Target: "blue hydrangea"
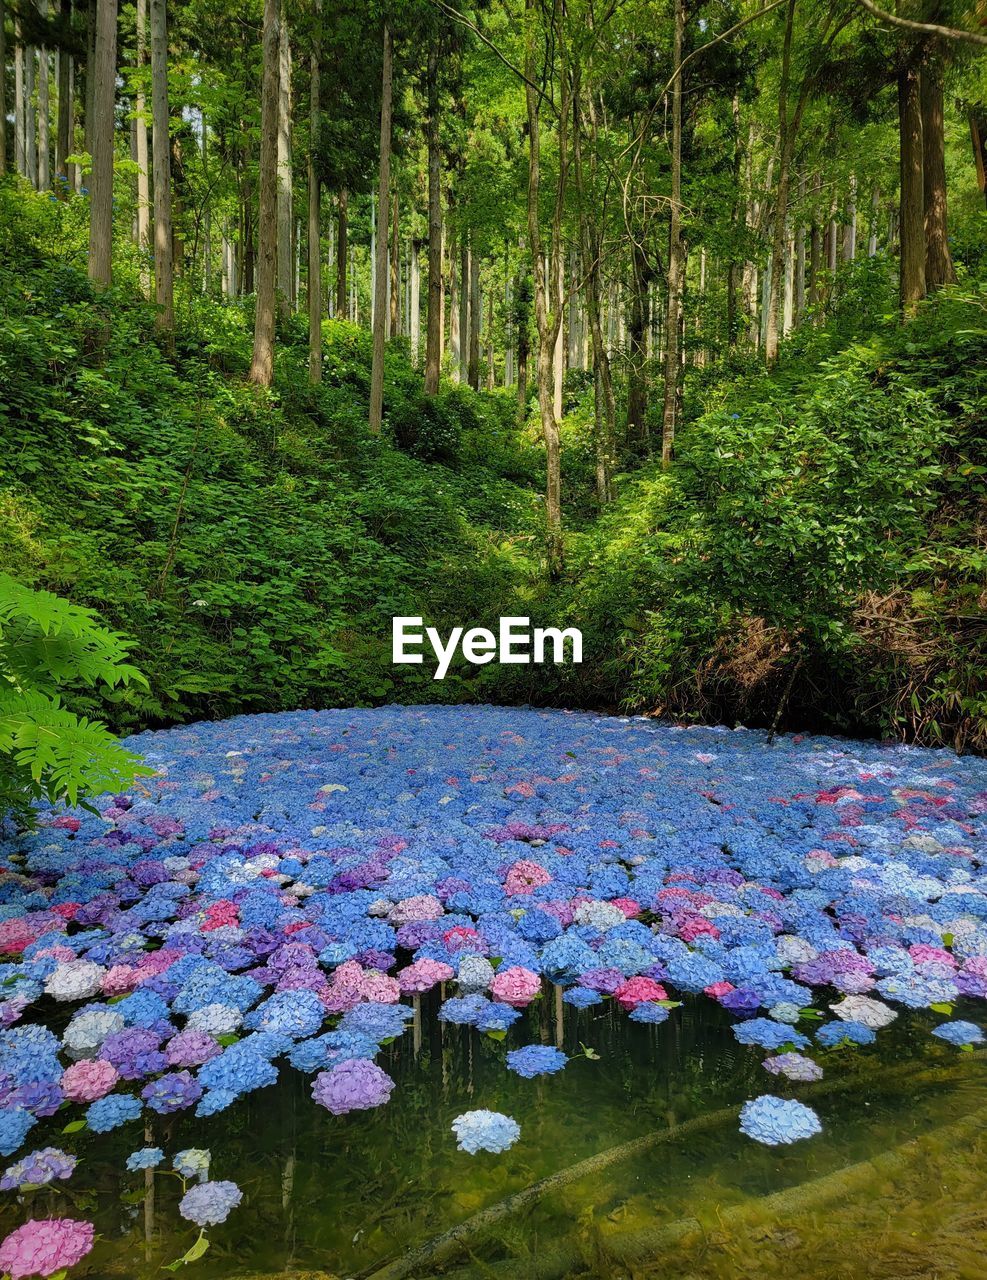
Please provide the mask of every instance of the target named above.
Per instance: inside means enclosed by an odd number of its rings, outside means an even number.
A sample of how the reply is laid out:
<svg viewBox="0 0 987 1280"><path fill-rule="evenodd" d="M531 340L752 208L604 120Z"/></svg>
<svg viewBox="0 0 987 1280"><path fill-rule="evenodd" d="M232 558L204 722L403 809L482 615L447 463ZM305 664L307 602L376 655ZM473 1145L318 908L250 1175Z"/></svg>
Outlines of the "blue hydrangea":
<svg viewBox="0 0 987 1280"><path fill-rule="evenodd" d="M818 1117L812 1109L797 1101L785 1100L773 1095L764 1095L743 1105L740 1115L740 1130L747 1136L766 1145L774 1146L791 1143L821 1133L821 1126Z"/></svg>
<svg viewBox="0 0 987 1280"><path fill-rule="evenodd" d="M35 1116L23 1108L15 1108L0 1112L0 1155L9 1156L18 1150L22 1145L28 1133L37 1122Z"/></svg>
<svg viewBox="0 0 987 1280"><path fill-rule="evenodd" d="M815 1034L816 1041L825 1047L833 1047L846 1041L855 1045L868 1045L874 1042L876 1038L875 1031L861 1023L851 1020L837 1021L826 1023L819 1027Z"/></svg>
<svg viewBox="0 0 987 1280"><path fill-rule="evenodd" d="M979 1044L983 1042L985 1038L983 1032L977 1025L967 1021L956 1020L944 1023L932 1030L932 1034L950 1044L962 1047L968 1045Z"/></svg>
<svg viewBox="0 0 987 1280"><path fill-rule="evenodd" d="M111 1094L92 1103L86 1110L85 1117L89 1129L97 1133L109 1132L140 1116L142 1109L140 1100L130 1095L122 1094Z"/></svg>
<svg viewBox="0 0 987 1280"><path fill-rule="evenodd" d="M145 1147L132 1153L126 1160L126 1167L128 1171L133 1172L144 1170L153 1169L160 1165L164 1159L164 1152L158 1147Z"/></svg>
<svg viewBox="0 0 987 1280"><path fill-rule="evenodd" d="M458 1149L473 1154L483 1151L500 1154L513 1146L520 1136L520 1127L513 1119L503 1114L485 1110L476 1110L459 1115L452 1123L452 1128L456 1136Z"/></svg>
<svg viewBox="0 0 987 1280"><path fill-rule="evenodd" d="M766 1018L755 1018L748 1021L736 1024L733 1029L734 1034L739 1043L747 1045L756 1045L766 1049L776 1050L788 1045L798 1049L807 1047L809 1043L808 1039L788 1024L778 1023Z"/></svg>
<svg viewBox="0 0 987 1280"><path fill-rule="evenodd" d="M526 1046L508 1052L506 1060L509 1068L522 1077L529 1078L559 1072L564 1068L568 1060L567 1056L560 1050L554 1047L540 1044Z"/></svg>

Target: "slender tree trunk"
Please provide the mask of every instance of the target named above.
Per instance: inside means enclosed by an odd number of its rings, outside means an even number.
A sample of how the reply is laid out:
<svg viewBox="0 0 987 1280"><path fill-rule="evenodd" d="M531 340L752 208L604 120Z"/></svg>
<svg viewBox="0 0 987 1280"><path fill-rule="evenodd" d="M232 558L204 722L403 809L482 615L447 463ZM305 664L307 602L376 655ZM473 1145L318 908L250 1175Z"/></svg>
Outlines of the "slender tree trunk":
<svg viewBox="0 0 987 1280"><path fill-rule="evenodd" d="M421 284L420 261L421 243L414 239L411 243L408 290L409 298L409 335L412 361L415 367L419 366L421 338ZM440 295L440 322L441 320L441 293Z"/></svg>
<svg viewBox="0 0 987 1280"><path fill-rule="evenodd" d="M87 36L84 85L83 124L84 149L91 157L93 149L93 131L94 97L96 81L96 54L97 0L87 0ZM81 185L87 188L91 186L91 171L80 168Z"/></svg>
<svg viewBox="0 0 987 1280"><path fill-rule="evenodd" d="M389 309L389 335L393 338L401 334L400 285L400 239L399 202L397 190L391 194L391 225L389 251L389 289L388 293Z"/></svg>
<svg viewBox="0 0 987 1280"><path fill-rule="evenodd" d="M628 329L630 364L628 379L627 439L650 452L648 420L648 380L646 342L648 323L648 288L650 270L642 248L635 242L632 251L633 281Z"/></svg>
<svg viewBox="0 0 987 1280"><path fill-rule="evenodd" d="M683 248L681 230L682 77L681 70L685 15L683 0L675 0L675 22L673 42L673 70L675 74L672 90L671 192L670 207L667 303L665 329L664 399L662 427L662 468L669 468L672 458L676 424L679 380L679 336L683 275Z"/></svg>
<svg viewBox="0 0 987 1280"><path fill-rule="evenodd" d="M157 326L169 335L174 330L174 276L172 211L170 116L167 73L168 35L166 0L149 0L152 92L152 157L154 185L154 256L155 298L158 309Z"/></svg>
<svg viewBox="0 0 987 1280"><path fill-rule="evenodd" d="M6 174L8 166L7 129L7 107L6 84L7 69L6 36L5 24L6 20L5 5L5 0L0 0L0 178Z"/></svg>
<svg viewBox="0 0 987 1280"><path fill-rule="evenodd" d="M307 175L308 181L308 219L307 242L308 247L307 288L309 335L309 378L312 383L319 383L322 378L322 316L320 230L321 192L316 160L321 105L320 46L319 38L322 8L322 0L314 0L314 23L310 64L310 132Z"/></svg>
<svg viewBox="0 0 987 1280"><path fill-rule="evenodd" d="M547 556L549 576L555 578L561 574L564 560L562 526L561 483L561 440L554 404L553 354L563 317L562 301L554 276L551 283L547 280L540 219L541 167L540 129L540 99L536 86L534 0L527 0L528 26L525 42L525 65L529 155L529 174L527 198L528 230L533 269L535 313L538 333L537 378L539 408L546 453L546 499L545 504ZM565 190L565 165L560 167L553 218L550 250L554 260L562 249L561 227L562 207ZM558 109L558 156L565 157L567 149L565 133L567 107L564 102Z"/></svg>
<svg viewBox="0 0 987 1280"><path fill-rule="evenodd" d="M337 201L336 262L336 316L341 319L349 319L348 299L348 192L344 187L339 193Z"/></svg>
<svg viewBox="0 0 987 1280"><path fill-rule="evenodd" d="M482 307L480 283L480 259L476 249L471 247L469 277L469 332L467 381L473 390L479 390L480 335L482 324Z"/></svg>
<svg viewBox="0 0 987 1280"><path fill-rule="evenodd" d="M435 395L439 387L442 347L442 302L444 293L442 274L442 237L443 233L441 175L441 161L438 77L439 37L435 36L429 49L427 65L427 116L426 127L428 158L428 295L424 391L426 395Z"/></svg>
<svg viewBox="0 0 987 1280"><path fill-rule="evenodd" d="M469 369L470 301L471 255L467 234L465 228L461 231L461 264L459 288L460 374L460 381L468 383Z"/></svg>
<svg viewBox="0 0 987 1280"><path fill-rule="evenodd" d="M34 103L36 84L36 60L37 50L33 45L26 48L25 65L25 150L26 176L33 187L37 190L38 184L37 117L35 112Z"/></svg>
<svg viewBox="0 0 987 1280"><path fill-rule="evenodd" d="M389 23L385 21L383 35L382 91L380 125L378 203L379 212L377 241L375 247L376 274L373 325L373 347L369 415L369 429L372 434L380 434L383 420L384 359L387 329L387 273L388 267L387 216L390 200L390 172L392 121L393 34Z"/></svg>
<svg viewBox="0 0 987 1280"><path fill-rule="evenodd" d="M277 163L277 279L278 311L283 318L291 314L294 301L294 267L292 243L293 213L292 132L292 60L289 33L286 16L286 0L282 0L279 31Z"/></svg>
<svg viewBox="0 0 987 1280"><path fill-rule="evenodd" d="M263 51L263 68L259 173L259 209L256 307L253 352L249 381L255 385L269 387L273 381L277 294L278 244L278 199L279 43L279 0L264 0L262 45Z"/></svg>
<svg viewBox="0 0 987 1280"><path fill-rule="evenodd" d="M462 356L461 341L459 296L459 248L453 231L449 247L449 334L450 370L453 381L459 382L461 378L461 360Z"/></svg>
<svg viewBox="0 0 987 1280"><path fill-rule="evenodd" d="M71 76L71 55L65 48L57 51L57 114L55 160L55 172L60 186L59 195L67 195L72 179L67 161L72 149L72 126L73 110ZM60 9L62 21L67 24L71 17L71 0L61 0ZM64 178L64 188L60 182Z"/></svg>
<svg viewBox="0 0 987 1280"><path fill-rule="evenodd" d="M981 193L987 202L987 107L976 105L969 108L968 117L977 183Z"/></svg>
<svg viewBox="0 0 987 1280"><path fill-rule="evenodd" d="M95 59L92 70L95 87L93 99L93 136L92 183L90 203L89 278L100 285L109 286L112 282L113 168L114 136L114 112L116 77L117 0L98 0L96 24Z"/></svg>
<svg viewBox="0 0 987 1280"><path fill-rule="evenodd" d="M45 46L40 46L39 53L38 98L38 189L44 191L49 190L51 186L50 110L49 51ZM48 17L48 0L38 0L39 12L44 19Z"/></svg>
<svg viewBox="0 0 987 1280"><path fill-rule="evenodd" d="M149 153L145 92L140 87L135 94L135 108L137 179L137 244L142 263L140 277L144 296L150 296L150 273L147 260L150 244L150 208ZM136 11L136 50L138 67L143 71L148 61L147 36L147 18L148 0L137 0ZM60 92L59 115L59 131L61 135L61 96Z"/></svg>
<svg viewBox="0 0 987 1280"><path fill-rule="evenodd" d="M15 14L14 21L14 141L15 172L23 176L26 172L26 109L25 86L25 50L22 42L21 21Z"/></svg>
<svg viewBox="0 0 987 1280"><path fill-rule="evenodd" d="M787 8L780 83L778 97L779 141L779 166L774 215L769 293L767 300L765 320L765 361L770 366L776 363L782 327L786 236L791 162L794 144L794 128L788 113L788 99L795 4L797 0L789 0Z"/></svg>
<svg viewBox="0 0 987 1280"><path fill-rule="evenodd" d="M921 109L922 119L925 258L926 288L931 291L956 281L956 273L952 262L947 235L947 192L945 162L943 91L943 75L941 62L933 53L924 64L921 74Z"/></svg>
<svg viewBox="0 0 987 1280"><path fill-rule="evenodd" d="M857 189L855 176L851 174L847 214L847 221L844 228L843 237L843 260L848 263L855 261L856 255L857 225Z"/></svg>
<svg viewBox="0 0 987 1280"><path fill-rule="evenodd" d="M926 294L923 159L923 125L921 107L920 75L917 66L903 67L898 76L898 97L900 144L900 299L903 314L910 315Z"/></svg>

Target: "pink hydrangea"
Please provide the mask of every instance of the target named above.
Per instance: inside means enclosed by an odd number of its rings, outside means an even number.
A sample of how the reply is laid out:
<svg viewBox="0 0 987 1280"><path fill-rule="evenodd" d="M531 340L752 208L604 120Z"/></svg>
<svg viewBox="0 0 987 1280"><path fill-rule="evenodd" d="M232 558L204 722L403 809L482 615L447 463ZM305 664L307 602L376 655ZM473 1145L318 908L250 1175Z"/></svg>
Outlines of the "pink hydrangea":
<svg viewBox="0 0 987 1280"><path fill-rule="evenodd" d="M441 982L446 981L454 976L454 971L451 966L428 958L422 958L410 964L398 972L397 977L402 993L421 993L429 990Z"/></svg>
<svg viewBox="0 0 987 1280"><path fill-rule="evenodd" d="M521 859L514 863L508 870L504 883L505 892L510 895L521 894L529 894L536 888L548 884L552 878L549 872L540 865L530 860Z"/></svg>
<svg viewBox="0 0 987 1280"><path fill-rule="evenodd" d="M626 898L616 898L612 900L612 905L620 909L628 919L633 919L640 915L642 910L641 904L632 899Z"/></svg>
<svg viewBox="0 0 987 1280"><path fill-rule="evenodd" d="M8 1236L0 1246L0 1270L15 1280L36 1276L46 1277L75 1265L92 1250L94 1239L94 1228L91 1223L67 1218L37 1220L31 1219Z"/></svg>
<svg viewBox="0 0 987 1280"><path fill-rule="evenodd" d="M389 911L389 919L392 924L400 924L434 920L439 919L444 913L444 907L437 897L429 894L423 894L407 898L400 901Z"/></svg>
<svg viewBox="0 0 987 1280"><path fill-rule="evenodd" d="M398 980L376 970L369 970L364 973L360 986L361 1000L378 1003L393 1004L399 1002L401 989Z"/></svg>
<svg viewBox="0 0 987 1280"><path fill-rule="evenodd" d="M64 922L60 919L36 915L31 917L14 917L0 922L0 953L20 953L45 933L62 928Z"/></svg>
<svg viewBox="0 0 987 1280"><path fill-rule="evenodd" d="M539 974L520 966L511 966L496 973L491 983L491 991L495 999L517 1008L524 1008L532 1002L541 990L541 980Z"/></svg>
<svg viewBox="0 0 987 1280"><path fill-rule="evenodd" d="M701 935L708 935L715 939L720 938L720 931L710 920L703 916L689 915L680 920L677 930L678 935L684 942L691 942Z"/></svg>
<svg viewBox="0 0 987 1280"><path fill-rule="evenodd" d="M617 1001L624 1009L631 1009L641 1003L663 1000L668 998L665 988L659 983L653 979L645 976L636 976L628 979L618 987L614 994Z"/></svg>
<svg viewBox="0 0 987 1280"><path fill-rule="evenodd" d="M329 1012L344 1012L354 1007L364 998L362 992L364 977L363 967L356 961L348 960L338 966L333 974L323 1001Z"/></svg>
<svg viewBox="0 0 987 1280"><path fill-rule="evenodd" d="M76 817L68 815L63 815L55 819L51 824L54 829L67 830L75 834L81 827L81 820Z"/></svg>
<svg viewBox="0 0 987 1280"><path fill-rule="evenodd" d="M70 1102L91 1103L107 1095L114 1087L119 1079L119 1074L112 1064L102 1059L84 1059L68 1066L61 1076L61 1088L64 1095Z"/></svg>
<svg viewBox="0 0 987 1280"><path fill-rule="evenodd" d="M951 953L941 948L926 944L919 943L909 947L909 955L915 964L931 963L945 965L951 968L956 968L956 961Z"/></svg>
<svg viewBox="0 0 987 1280"><path fill-rule="evenodd" d="M236 904L226 899L221 899L210 903L204 914L204 920L201 926L203 932L213 931L226 926L237 926L239 922L239 912Z"/></svg>
<svg viewBox="0 0 987 1280"><path fill-rule="evenodd" d="M734 989L734 985L728 981L724 980L711 984L704 988L704 993L712 998L717 999L727 994Z"/></svg>
<svg viewBox="0 0 987 1280"><path fill-rule="evenodd" d="M142 979L143 975L135 968L131 966L119 964L111 967L103 977L101 984L101 991L108 996L125 994L133 990Z"/></svg>

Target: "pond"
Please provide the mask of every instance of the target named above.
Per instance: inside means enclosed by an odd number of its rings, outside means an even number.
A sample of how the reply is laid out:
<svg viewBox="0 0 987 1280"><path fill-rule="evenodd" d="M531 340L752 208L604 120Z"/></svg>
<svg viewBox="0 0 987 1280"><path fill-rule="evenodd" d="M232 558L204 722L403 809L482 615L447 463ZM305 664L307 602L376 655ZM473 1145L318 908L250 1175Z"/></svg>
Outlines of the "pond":
<svg viewBox="0 0 987 1280"><path fill-rule="evenodd" d="M128 1026L155 1027L164 1046L205 1007L233 1003L247 974L257 982L243 1026L222 1035L179 1106L159 1106L152 1088L172 1064L148 1058L114 1088L147 1104L107 1132L94 1132L84 1105L32 1106L36 1122L7 1163L50 1145L79 1158L71 1178L4 1193L2 1235L30 1219L69 1218L94 1224L96 1242L70 1275L148 1278L195 1247L200 1232L179 1210L186 1184L170 1168L183 1148L209 1149L209 1179L235 1182L243 1198L178 1273L221 1278L435 1277L698 1276L981 1276L987 1264L987 1072L979 1049L987 950L981 864L987 802L985 762L870 744L669 726L642 720L488 708L386 708L380 711L259 716L135 738L160 774L130 796L101 802L101 815L42 815L38 834L7 842L1 930L8 948L0 1072L17 1076L16 1028L45 1025L62 1041L58 1070L83 1055L70 1049L81 1012L124 1010ZM408 1029L378 1036L369 1054L394 1084L386 1104L336 1115L312 1098L316 1059L306 1047L361 1009L398 1000L397 990L340 1001L338 973L356 956L363 973L402 975L412 960L445 964L451 976L400 994ZM483 1000L510 1025L483 1031L461 992L465 956L537 973L537 998ZM302 1009L315 990L325 1021L264 1050L274 1078L219 1080L215 1064L289 1020L271 991ZM740 1107L766 1093L810 1106L822 1131L772 1147L740 1131ZM520 1133L505 1151L459 1150L452 1122L476 1109L511 1117ZM292 983L275 947L240 956L251 929L318 954L308 978ZM527 1045L559 1046L565 1069L529 1079L510 1069L507 1054ZM795 1050L822 1070L822 1079L788 1079L763 1065ZM80 979L76 955L100 967L99 991L59 992L59 980ZM565 971L562 952L579 944L607 963ZM147 1145L164 1154L156 1170L126 1171L128 1156ZM623 902L624 926L573 907ZM397 909L432 891L442 900L436 914ZM5 1110L25 1110L22 1078L7 1084ZM48 923L33 943L14 936L25 920ZM877 1034L838 1007L845 1000L878 1026ZM171 1006L158 1026L149 993ZM115 1062L112 1037L91 1053ZM931 1032L966 1027L948 1043Z"/></svg>

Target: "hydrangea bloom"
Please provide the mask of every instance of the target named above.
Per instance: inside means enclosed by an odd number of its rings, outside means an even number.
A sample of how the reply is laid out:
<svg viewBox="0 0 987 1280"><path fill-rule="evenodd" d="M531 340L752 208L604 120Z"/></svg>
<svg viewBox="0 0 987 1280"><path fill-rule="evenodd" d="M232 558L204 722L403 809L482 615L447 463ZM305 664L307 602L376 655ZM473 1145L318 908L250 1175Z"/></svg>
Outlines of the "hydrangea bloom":
<svg viewBox="0 0 987 1280"><path fill-rule="evenodd" d="M231 1211L242 1202L242 1193L237 1184L231 1181L209 1181L192 1186L184 1195L179 1203L179 1213L185 1218L203 1227L225 1222Z"/></svg>
<svg viewBox="0 0 987 1280"><path fill-rule="evenodd" d="M985 1038L981 1029L969 1021L955 1020L940 1025L933 1030L933 1035L953 1045L960 1046L979 1044L983 1042Z"/></svg>
<svg viewBox="0 0 987 1280"><path fill-rule="evenodd" d="M342 1062L316 1076L312 1089L314 1100L337 1116L351 1111L374 1108L387 1102L394 1087L394 1081L372 1061L357 1059Z"/></svg>
<svg viewBox="0 0 987 1280"><path fill-rule="evenodd" d="M894 1021L898 1014L880 1001L862 995L850 995L841 1001L830 1006L833 1013L842 1020L858 1022L874 1030L878 1030Z"/></svg>
<svg viewBox="0 0 987 1280"><path fill-rule="evenodd" d="M31 1219L6 1237L0 1246L0 1271L9 1275L12 1280L22 1280L34 1276L46 1277L75 1265L92 1250L94 1239L94 1227L88 1222L65 1218L39 1220Z"/></svg>
<svg viewBox="0 0 987 1280"><path fill-rule="evenodd" d="M791 1143L821 1133L821 1125L815 1112L810 1108L796 1101L784 1100L773 1095L763 1095L756 1099L745 1103L741 1111L740 1122L740 1131L761 1143L772 1146Z"/></svg>
<svg viewBox="0 0 987 1280"><path fill-rule="evenodd" d="M822 1078L824 1072L813 1060L798 1053L788 1052L766 1059L763 1064L766 1070L776 1075L782 1075L791 1080L806 1082L814 1081Z"/></svg>
<svg viewBox="0 0 987 1280"><path fill-rule="evenodd" d="M776 1023L767 1018L757 1018L735 1025L733 1029L734 1034L739 1043L749 1045L757 1045L766 1049L779 1049L786 1045L793 1045L796 1049L807 1047L809 1042L806 1037L787 1024Z"/></svg>
<svg viewBox="0 0 987 1280"><path fill-rule="evenodd" d="M136 1118L141 1114L142 1104L138 1099L130 1095L111 1094L94 1102L88 1107L85 1117L88 1126L93 1132L100 1133L108 1132Z"/></svg>
<svg viewBox="0 0 987 1280"><path fill-rule="evenodd" d="M211 1159L211 1153L208 1149L189 1148L179 1152L173 1157L172 1166L185 1179L196 1177L203 1181L207 1177Z"/></svg>
<svg viewBox="0 0 987 1280"><path fill-rule="evenodd" d="M66 1099L76 1102L93 1102L109 1093L115 1086L119 1079L119 1073L112 1064L102 1059L84 1059L68 1066L61 1078L61 1089Z"/></svg>
<svg viewBox="0 0 987 1280"><path fill-rule="evenodd" d="M457 1138L457 1148L474 1155L481 1150L500 1154L513 1146L520 1136L520 1127L513 1119L503 1114L485 1110L475 1110L460 1115L452 1122L452 1128Z"/></svg>
<svg viewBox="0 0 987 1280"><path fill-rule="evenodd" d="M145 1147L132 1153L126 1160L127 1171L134 1172L156 1168L164 1161L164 1152L158 1147Z"/></svg>
<svg viewBox="0 0 987 1280"><path fill-rule="evenodd" d="M167 1073L148 1084L141 1092L141 1096L152 1110L160 1114L168 1114L191 1107L202 1095L202 1085L186 1070Z"/></svg>
<svg viewBox="0 0 987 1280"><path fill-rule="evenodd" d="M516 1008L524 1008L534 1000L541 990L541 981L539 975L523 967L511 966L496 973L490 985L491 992L495 999Z"/></svg>
<svg viewBox="0 0 987 1280"><path fill-rule="evenodd" d="M816 1039L818 1043L826 1047L832 1047L845 1041L858 1045L867 1045L873 1043L876 1038L874 1030L862 1023L850 1020L825 1023L816 1030Z"/></svg>
<svg viewBox="0 0 987 1280"><path fill-rule="evenodd" d="M568 1060L567 1056L560 1050L554 1047L545 1045L530 1045L510 1051L507 1055L507 1066L517 1074L527 1078L559 1072L564 1068Z"/></svg>
<svg viewBox="0 0 987 1280"><path fill-rule="evenodd" d="M7 1169L0 1180L0 1190L11 1190L21 1186L38 1186L47 1184L57 1179L64 1180L71 1176L76 1166L76 1158L56 1148L48 1147L31 1153Z"/></svg>

